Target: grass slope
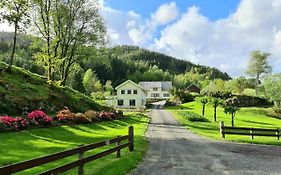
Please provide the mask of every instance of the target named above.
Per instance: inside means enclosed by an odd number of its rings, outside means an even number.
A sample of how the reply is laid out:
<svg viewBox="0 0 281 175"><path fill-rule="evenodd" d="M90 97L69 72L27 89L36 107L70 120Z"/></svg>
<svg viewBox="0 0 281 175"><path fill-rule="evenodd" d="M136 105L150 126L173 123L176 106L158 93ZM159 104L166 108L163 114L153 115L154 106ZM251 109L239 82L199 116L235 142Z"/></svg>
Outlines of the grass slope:
<svg viewBox="0 0 281 175"><path fill-rule="evenodd" d="M126 135L128 132L128 126L134 126L135 132L135 152L130 152L126 149L121 150L121 158L116 158L116 154L109 155L101 159L89 163L85 165L85 174L93 174L106 175L111 174L118 175L127 174L129 170L133 169L142 158L147 148L147 142L144 137L144 134L148 124L149 118L142 115L131 115L119 120L82 125L70 126L65 126L42 129L36 129L13 133L0 134L0 156L0 166L1 166L50 154L64 150L77 147L79 145L84 144L88 144L112 138L118 135ZM55 166L61 165L69 161L77 160L77 155L49 164L25 171L17 174L35 174L43 170L49 169ZM73 169L62 174L73 175L77 174L77 169ZM88 152L92 155L92 154L105 149L105 148Z"/></svg>
<svg viewBox="0 0 281 175"><path fill-rule="evenodd" d="M77 112L83 112L89 109L101 110L103 107L94 102L92 99L82 94L67 87L58 87L54 85L51 85L46 82L46 78L17 67L12 68L11 72L6 72L7 64L0 62L0 115L8 114L9 115L19 115L26 110L30 111L36 109L41 109L49 113L53 113L59 110L64 106L68 106L72 111Z"/></svg>
<svg viewBox="0 0 281 175"><path fill-rule="evenodd" d="M180 111L191 111L196 113L201 114L202 107L200 103L196 102L189 102L191 103L186 103L179 106L169 107L168 110L172 111L177 120L193 132L197 134L211 138L217 139L221 139L219 132L219 122L224 120L225 126L231 126L231 116L224 113L222 108L218 106L217 113L217 122L213 122L213 108L210 104L206 106L205 116L210 122L191 122L179 114ZM235 121L235 126L240 127L268 128L281 128L281 120L279 119L268 117L264 111L260 108L243 108L236 114ZM256 136L252 141L250 136L226 135L226 140L232 141L253 143L264 144L281 145L281 143L274 137L264 137Z"/></svg>

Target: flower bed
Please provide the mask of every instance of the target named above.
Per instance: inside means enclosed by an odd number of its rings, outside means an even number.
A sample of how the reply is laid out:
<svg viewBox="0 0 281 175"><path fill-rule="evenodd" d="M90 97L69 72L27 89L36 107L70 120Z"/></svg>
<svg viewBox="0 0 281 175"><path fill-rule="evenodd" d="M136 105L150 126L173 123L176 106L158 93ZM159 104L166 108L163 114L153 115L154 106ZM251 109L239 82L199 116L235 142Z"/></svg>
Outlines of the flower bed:
<svg viewBox="0 0 281 175"><path fill-rule="evenodd" d="M89 110L84 113L72 113L66 106L64 110L58 111L55 117L50 117L42 111L40 110L35 110L29 113L28 113L26 117L14 117L16 118L9 116L0 116L0 132L6 132L17 131L29 128L31 126L32 128L37 127L45 127L54 125L69 124L81 124L101 121L105 121L119 119L123 117L123 111L120 110L116 111L106 111L98 112L91 110Z"/></svg>

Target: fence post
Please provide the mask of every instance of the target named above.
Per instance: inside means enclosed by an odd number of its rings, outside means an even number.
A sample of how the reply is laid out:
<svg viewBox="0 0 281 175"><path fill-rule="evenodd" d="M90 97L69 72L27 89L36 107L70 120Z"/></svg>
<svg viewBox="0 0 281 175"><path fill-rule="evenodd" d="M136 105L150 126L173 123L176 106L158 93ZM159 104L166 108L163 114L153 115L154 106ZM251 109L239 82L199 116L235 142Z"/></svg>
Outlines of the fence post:
<svg viewBox="0 0 281 175"><path fill-rule="evenodd" d="M78 168L78 175L84 175L84 167L83 169L84 165L80 165ZM84 152L80 152L78 155L78 160L80 160L84 158ZM85 145L81 144L83 145L79 145L79 147L83 147Z"/></svg>
<svg viewBox="0 0 281 175"><path fill-rule="evenodd" d="M222 120L220 123L220 130L221 138L225 138L224 127L224 122Z"/></svg>
<svg viewBox="0 0 281 175"><path fill-rule="evenodd" d="M276 132L278 140L279 140L280 136L280 132L278 128L277 127L277 132Z"/></svg>
<svg viewBox="0 0 281 175"><path fill-rule="evenodd" d="M251 137L252 141L254 138L253 132L253 128L252 127L250 131Z"/></svg>
<svg viewBox="0 0 281 175"><path fill-rule="evenodd" d="M134 128L135 127L131 126L128 128L129 138L129 151L134 151Z"/></svg>
<svg viewBox="0 0 281 175"><path fill-rule="evenodd" d="M118 149L117 152L117 158L121 157L121 149ZM120 141L122 140L118 140L116 143L117 148L120 144L122 142ZM120 136L117 136L118 139Z"/></svg>

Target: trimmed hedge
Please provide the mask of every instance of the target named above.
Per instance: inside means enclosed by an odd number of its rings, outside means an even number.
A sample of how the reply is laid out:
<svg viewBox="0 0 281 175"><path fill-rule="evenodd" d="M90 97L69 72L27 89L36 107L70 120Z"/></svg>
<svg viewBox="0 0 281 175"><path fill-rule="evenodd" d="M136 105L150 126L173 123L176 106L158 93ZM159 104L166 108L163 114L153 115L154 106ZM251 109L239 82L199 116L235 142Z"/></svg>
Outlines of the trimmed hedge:
<svg viewBox="0 0 281 175"><path fill-rule="evenodd" d="M225 101L225 104L228 105L240 107L269 107L273 105L269 100L263 98L251 96L242 95L240 96L235 96L230 98Z"/></svg>
<svg viewBox="0 0 281 175"><path fill-rule="evenodd" d="M208 119L205 118L196 113L188 111L182 111L184 112L179 112L178 114L186 118L187 118L187 120L194 122L208 122Z"/></svg>

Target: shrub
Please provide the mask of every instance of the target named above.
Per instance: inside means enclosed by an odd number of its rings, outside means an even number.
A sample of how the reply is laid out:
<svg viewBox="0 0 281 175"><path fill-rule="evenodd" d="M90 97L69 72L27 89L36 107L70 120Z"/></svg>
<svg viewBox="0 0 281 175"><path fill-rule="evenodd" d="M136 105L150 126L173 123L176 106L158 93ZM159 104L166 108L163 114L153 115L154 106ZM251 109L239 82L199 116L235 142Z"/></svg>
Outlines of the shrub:
<svg viewBox="0 0 281 175"><path fill-rule="evenodd" d="M103 120L112 120L113 118L113 113L111 112L102 111L99 115L99 118Z"/></svg>
<svg viewBox="0 0 281 175"><path fill-rule="evenodd" d="M87 118L86 115L85 115L82 113L76 113L74 118L74 122L79 123L91 123L91 119Z"/></svg>
<svg viewBox="0 0 281 175"><path fill-rule="evenodd" d="M228 105L240 107L267 107L272 106L272 103L271 103L266 99L258 97L248 96L243 95L241 96L237 96L230 98L225 101L225 104Z"/></svg>
<svg viewBox="0 0 281 175"><path fill-rule="evenodd" d="M14 118L9 116L1 116L0 119L0 131L10 131L23 129L28 127L29 126L29 122L27 122L24 118L18 117Z"/></svg>
<svg viewBox="0 0 281 175"><path fill-rule="evenodd" d="M38 110L34 110L36 111L33 111L28 114L28 118L31 122L32 124L37 125L50 125L52 122L52 118L48 116L42 111Z"/></svg>
<svg viewBox="0 0 281 175"><path fill-rule="evenodd" d="M89 110L85 112L85 116L92 121L99 121L100 120L98 112L91 110Z"/></svg>
<svg viewBox="0 0 281 175"><path fill-rule="evenodd" d="M187 118L187 120L194 122L207 122L209 121L205 118L196 113L187 111L183 111L185 112L179 112L178 114L186 118Z"/></svg>
<svg viewBox="0 0 281 175"><path fill-rule="evenodd" d="M121 118L124 117L124 114L122 110L117 110L115 111L117 118Z"/></svg>
<svg viewBox="0 0 281 175"><path fill-rule="evenodd" d="M68 121L73 121L75 117L75 114L70 111L66 106L65 109L61 110L57 112L56 116L58 120L59 121L64 123Z"/></svg>

